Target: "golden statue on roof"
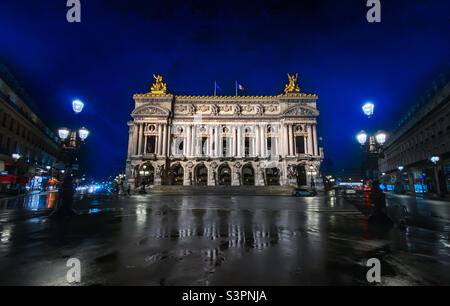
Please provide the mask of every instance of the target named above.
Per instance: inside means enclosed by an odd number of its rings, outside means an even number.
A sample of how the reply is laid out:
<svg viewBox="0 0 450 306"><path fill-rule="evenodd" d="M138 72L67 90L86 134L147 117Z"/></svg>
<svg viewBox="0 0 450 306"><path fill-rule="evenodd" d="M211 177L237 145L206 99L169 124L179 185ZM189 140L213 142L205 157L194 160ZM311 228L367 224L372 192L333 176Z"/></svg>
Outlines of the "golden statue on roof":
<svg viewBox="0 0 450 306"><path fill-rule="evenodd" d="M289 93L299 93L300 91L300 89L297 83L298 75L298 73L296 73L294 77L294 75L291 76L288 72L289 84L286 84L285 89L286 90L284 90L286 94Z"/></svg>
<svg viewBox="0 0 450 306"><path fill-rule="evenodd" d="M155 83L151 85L150 92L153 93L165 94L167 89L166 87L166 83L163 82L163 77L160 75L154 75L153 73L153 78L155 79Z"/></svg>

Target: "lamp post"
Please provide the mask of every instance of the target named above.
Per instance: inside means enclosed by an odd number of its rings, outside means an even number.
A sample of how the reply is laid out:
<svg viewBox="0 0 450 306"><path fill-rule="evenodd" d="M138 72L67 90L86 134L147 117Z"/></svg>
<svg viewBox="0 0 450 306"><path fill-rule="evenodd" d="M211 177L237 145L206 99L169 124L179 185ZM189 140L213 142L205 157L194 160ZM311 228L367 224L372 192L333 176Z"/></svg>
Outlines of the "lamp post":
<svg viewBox="0 0 450 306"><path fill-rule="evenodd" d="M357 141L359 142L366 155L364 162L365 177L372 182L372 190L369 197L374 205L372 213L368 221L379 223L388 224L393 224L386 214L386 206L385 197L379 186L378 159L384 157L384 148L383 146L386 141L387 135L384 131L379 131L372 135L367 134L366 132L362 130L356 136ZM362 108L364 114L370 118L373 114L374 106L373 102L366 102Z"/></svg>
<svg viewBox="0 0 450 306"><path fill-rule="evenodd" d="M318 173L315 170L314 166L310 165L308 171L308 175L310 176L311 180L310 184L311 186L311 190L315 191L315 187L314 176Z"/></svg>
<svg viewBox="0 0 450 306"><path fill-rule="evenodd" d="M51 215L65 216L76 215L76 213L73 209L73 196L74 192L73 183L73 165L76 160L76 152L85 141L89 134L89 130L83 127L77 130L70 130L64 127L58 130L58 135L60 139L62 147L62 158L65 164L66 169L61 171L64 175L63 179L62 190L60 194L60 200L57 207ZM77 114L81 112L84 106L84 104L79 100L74 100L72 104L74 112Z"/></svg>
<svg viewBox="0 0 450 306"><path fill-rule="evenodd" d="M382 131L378 131L375 135L368 135L365 131L361 130L356 136L358 142L360 143L361 147L366 153L365 167L369 172L365 177L374 181L378 181L378 159L384 157L384 148L383 146L385 142L387 137L386 133ZM367 143L367 138L369 140Z"/></svg>
<svg viewBox="0 0 450 306"><path fill-rule="evenodd" d="M438 168L437 162L438 163L440 159L439 156L432 156L430 159L430 160L434 165L434 173L436 185L436 192L439 197L441 194L441 189L439 177Z"/></svg>

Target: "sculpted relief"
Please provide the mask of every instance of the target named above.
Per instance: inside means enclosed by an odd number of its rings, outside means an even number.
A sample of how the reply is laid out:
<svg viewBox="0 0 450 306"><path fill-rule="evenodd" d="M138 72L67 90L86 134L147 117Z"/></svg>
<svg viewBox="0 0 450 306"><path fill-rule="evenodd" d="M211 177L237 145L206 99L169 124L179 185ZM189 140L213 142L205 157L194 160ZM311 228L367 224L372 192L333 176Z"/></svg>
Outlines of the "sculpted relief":
<svg viewBox="0 0 450 306"><path fill-rule="evenodd" d="M282 115L289 116L318 116L318 111L304 107L296 106L298 107L293 107L284 112L284 114Z"/></svg>
<svg viewBox="0 0 450 306"><path fill-rule="evenodd" d="M158 116L165 116L169 115L169 111L159 106L146 105L138 108L133 111L132 116L155 115Z"/></svg>

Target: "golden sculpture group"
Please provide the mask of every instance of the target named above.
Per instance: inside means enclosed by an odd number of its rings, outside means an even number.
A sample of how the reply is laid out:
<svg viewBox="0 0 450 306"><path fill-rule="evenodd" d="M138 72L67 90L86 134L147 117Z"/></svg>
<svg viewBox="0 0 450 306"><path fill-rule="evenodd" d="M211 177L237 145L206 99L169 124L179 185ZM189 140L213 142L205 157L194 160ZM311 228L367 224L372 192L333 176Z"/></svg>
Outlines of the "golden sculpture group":
<svg viewBox="0 0 450 306"><path fill-rule="evenodd" d="M293 74L292 76L288 73L289 82L290 83L285 86L285 93L293 93L300 92L300 89L297 83L298 75L298 73L295 74L295 77Z"/></svg>
<svg viewBox="0 0 450 306"><path fill-rule="evenodd" d="M151 87L151 93L158 93L165 94L167 90L166 83L163 82L163 79L161 75L153 75L154 80L155 78L155 82Z"/></svg>
<svg viewBox="0 0 450 306"><path fill-rule="evenodd" d="M153 75L154 80L155 78L155 83L153 83L150 89L150 93L165 94L167 90L166 82L165 84L163 81L163 77L160 75ZM291 75L288 73L289 84L285 84L285 93L299 93L300 91L299 85L297 83L298 77L298 73L294 74L296 75Z"/></svg>

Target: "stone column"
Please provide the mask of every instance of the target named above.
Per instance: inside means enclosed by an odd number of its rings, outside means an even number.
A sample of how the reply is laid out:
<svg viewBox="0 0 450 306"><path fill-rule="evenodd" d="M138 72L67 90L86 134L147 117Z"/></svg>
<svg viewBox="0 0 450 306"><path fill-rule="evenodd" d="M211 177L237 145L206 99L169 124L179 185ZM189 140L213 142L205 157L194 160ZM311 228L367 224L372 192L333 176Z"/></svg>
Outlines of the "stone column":
<svg viewBox="0 0 450 306"><path fill-rule="evenodd" d="M144 137L144 141L143 154L144 156L147 152L147 138L149 138L145 135L142 137ZM152 151L151 153L153 153Z"/></svg>
<svg viewBox="0 0 450 306"><path fill-rule="evenodd" d="M127 158L129 158L132 154L132 145L133 141L134 127L130 126L129 129L129 136L128 147Z"/></svg>
<svg viewBox="0 0 450 306"><path fill-rule="evenodd" d="M133 124L133 133L132 150L132 155L136 155L137 151L138 141L138 132L139 126L137 124Z"/></svg>
<svg viewBox="0 0 450 306"><path fill-rule="evenodd" d="M166 152L167 144L166 146L167 136L167 125L165 124L163 125L163 129L162 136L163 134L162 141L162 155L165 156L166 156Z"/></svg>
<svg viewBox="0 0 450 306"><path fill-rule="evenodd" d="M237 145L237 137L236 133L237 131L236 126L232 126L232 143L231 156L236 157L237 155L236 151Z"/></svg>
<svg viewBox="0 0 450 306"><path fill-rule="evenodd" d="M214 128L215 130L215 136L214 134L215 138L214 151L214 156L218 157L219 155L219 126L216 125Z"/></svg>
<svg viewBox="0 0 450 306"><path fill-rule="evenodd" d="M280 154L279 149L279 147L280 137L274 137L273 140L274 143L273 144L274 152L276 153L274 153L277 157L277 159Z"/></svg>
<svg viewBox="0 0 450 306"><path fill-rule="evenodd" d="M139 123L139 129L138 146L138 150L137 155L141 155L142 153L142 144L143 128L143 124L141 123Z"/></svg>
<svg viewBox="0 0 450 306"><path fill-rule="evenodd" d="M289 146L289 156L294 156L293 139L293 131L292 124L289 124L288 126L288 130Z"/></svg>
<svg viewBox="0 0 450 306"><path fill-rule="evenodd" d="M186 139L185 137L186 145L186 151L185 156L191 156L191 125L186 125Z"/></svg>
<svg viewBox="0 0 450 306"><path fill-rule="evenodd" d="M155 151L153 152L147 152L149 153L153 153L157 155L160 155L159 152L161 145L161 125L159 124L157 124L157 133L158 133L156 137L155 138ZM145 143L145 153L146 151L146 147L147 145ZM155 176L156 178L156 175Z"/></svg>
<svg viewBox="0 0 450 306"><path fill-rule="evenodd" d="M164 125L160 124L158 126L159 131L158 136L158 144L159 142L158 149L158 155L160 155L160 157L163 153L163 126Z"/></svg>
<svg viewBox="0 0 450 306"><path fill-rule="evenodd" d="M240 157L242 156L242 127L240 124L237 128L237 156Z"/></svg>
<svg viewBox="0 0 450 306"><path fill-rule="evenodd" d="M171 131L171 126L169 125L167 125L167 142L166 140L167 149L166 156L170 156L171 154L171 144L172 140Z"/></svg>
<svg viewBox="0 0 450 306"><path fill-rule="evenodd" d="M261 156L265 157L267 154L267 130L266 126L261 126Z"/></svg>
<svg viewBox="0 0 450 306"><path fill-rule="evenodd" d="M313 131L314 137L313 135L314 151L314 155L319 155L317 144L317 139L316 126L314 123L313 127Z"/></svg>
<svg viewBox="0 0 450 306"><path fill-rule="evenodd" d="M208 132L209 136L207 142L208 140L208 152L207 152L209 157L213 156L213 145L214 139L213 130L212 126L208 126Z"/></svg>
<svg viewBox="0 0 450 306"><path fill-rule="evenodd" d="M260 133L260 129L259 125L257 125L255 126L256 132L256 141L255 152L255 156L260 156L260 150L261 146L260 141L261 140Z"/></svg>
<svg viewBox="0 0 450 306"><path fill-rule="evenodd" d="M289 135L289 130L288 125L285 125L284 130L284 137L285 141L284 146L285 152L285 156L289 156L290 154Z"/></svg>
<svg viewBox="0 0 450 306"><path fill-rule="evenodd" d="M307 154L308 153L307 144L307 137L308 136L304 137L304 153Z"/></svg>
<svg viewBox="0 0 450 306"><path fill-rule="evenodd" d="M197 129L195 124L193 125L192 126L192 156L197 156L198 154L198 150L197 135L196 131Z"/></svg>
<svg viewBox="0 0 450 306"><path fill-rule="evenodd" d="M308 137L308 154L314 155L313 148L313 144L312 139L313 139L312 135L312 131L311 126L310 124L307 125Z"/></svg>
<svg viewBox="0 0 450 306"><path fill-rule="evenodd" d="M284 156L284 149L283 151L284 140L283 136L284 126L283 124L280 124L278 133L279 137L278 136L279 141L277 143L277 154Z"/></svg>

